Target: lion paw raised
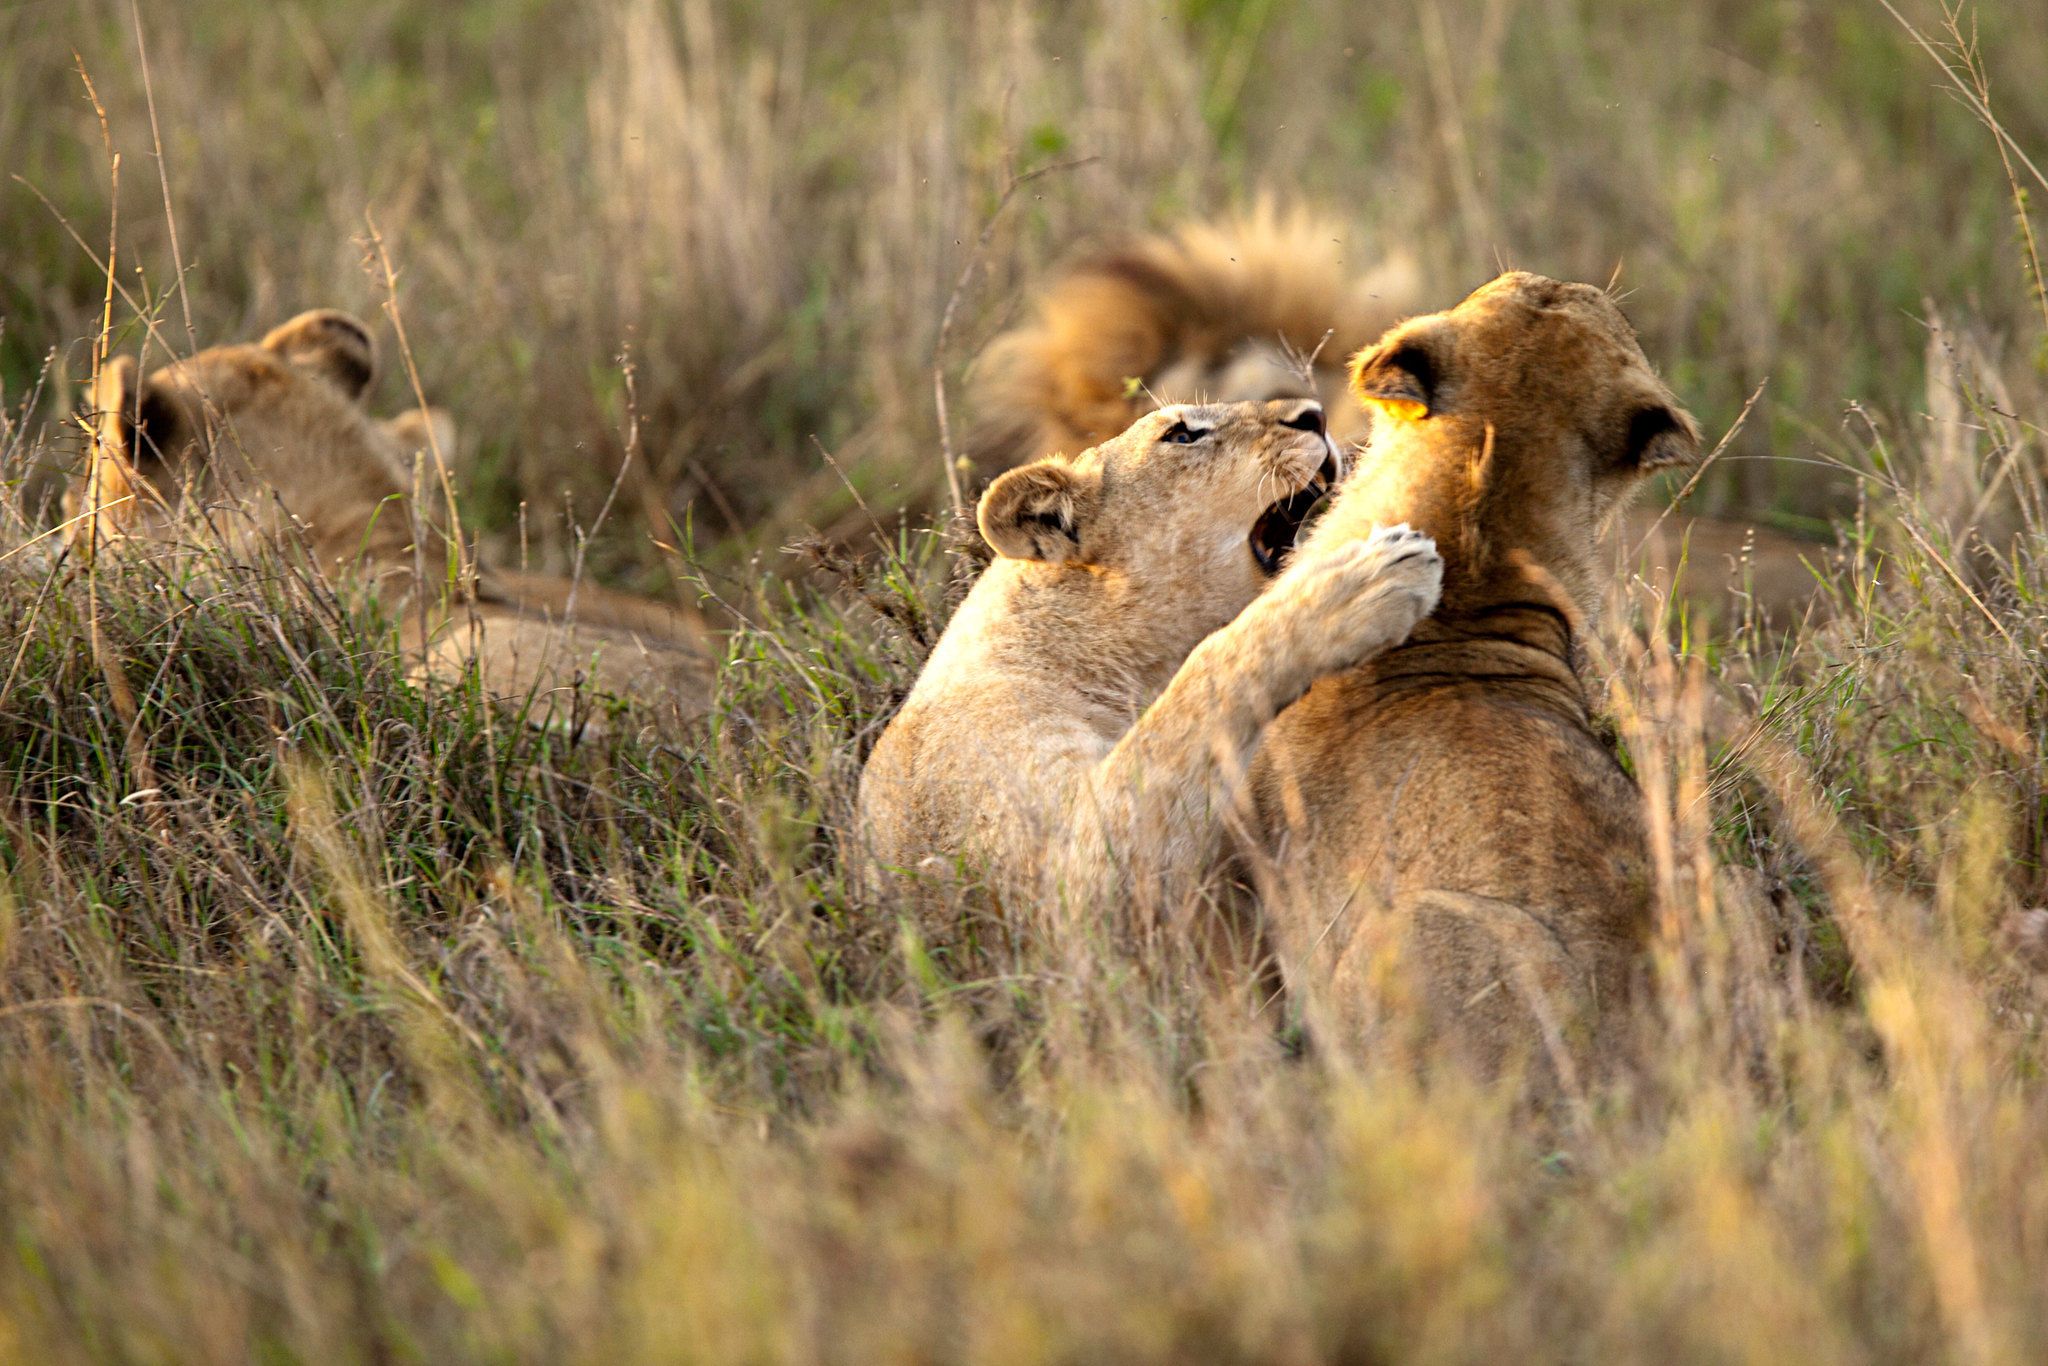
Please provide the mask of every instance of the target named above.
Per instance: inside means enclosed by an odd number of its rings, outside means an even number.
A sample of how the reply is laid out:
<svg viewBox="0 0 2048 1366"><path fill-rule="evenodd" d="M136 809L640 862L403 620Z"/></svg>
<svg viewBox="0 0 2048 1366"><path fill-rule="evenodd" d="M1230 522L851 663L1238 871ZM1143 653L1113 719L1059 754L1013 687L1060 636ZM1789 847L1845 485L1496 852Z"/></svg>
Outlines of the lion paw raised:
<svg viewBox="0 0 2048 1366"><path fill-rule="evenodd" d="M1370 537L1305 554L1290 567L1268 596L1301 653L1303 665L1317 675L1352 666L1405 639L1417 622L1435 608L1441 591L1443 564L1432 537L1404 525L1376 529Z"/></svg>

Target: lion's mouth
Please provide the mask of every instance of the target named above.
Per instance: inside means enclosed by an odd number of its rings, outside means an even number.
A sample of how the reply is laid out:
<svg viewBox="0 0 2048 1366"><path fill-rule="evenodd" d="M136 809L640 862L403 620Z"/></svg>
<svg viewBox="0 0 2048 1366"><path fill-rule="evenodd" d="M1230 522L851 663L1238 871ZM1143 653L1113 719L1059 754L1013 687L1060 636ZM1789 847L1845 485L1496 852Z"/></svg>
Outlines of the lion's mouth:
<svg viewBox="0 0 2048 1366"><path fill-rule="evenodd" d="M1301 489L1267 508L1253 526L1248 541L1253 556L1261 571L1268 576L1277 575L1296 543L1301 529L1335 485L1339 471L1334 456L1326 456L1315 476Z"/></svg>

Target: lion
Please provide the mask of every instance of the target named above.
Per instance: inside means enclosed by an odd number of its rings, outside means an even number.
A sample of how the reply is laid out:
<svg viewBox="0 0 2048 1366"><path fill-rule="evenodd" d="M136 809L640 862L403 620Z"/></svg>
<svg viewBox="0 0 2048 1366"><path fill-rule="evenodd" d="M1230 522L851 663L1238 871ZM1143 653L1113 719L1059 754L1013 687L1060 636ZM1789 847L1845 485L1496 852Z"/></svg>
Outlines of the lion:
<svg viewBox="0 0 2048 1366"><path fill-rule="evenodd" d="M133 357L109 358L94 380L87 403L88 457L64 494L65 535L74 552L89 554L114 541L162 546L200 529L237 551L288 532L299 537L314 565L337 582L360 584L393 612L417 671L447 677L475 664L490 692L509 700L538 695L537 718L552 718L568 698L554 695L580 676L601 693L659 703L693 717L707 707L712 683L708 629L698 616L589 583L466 565L434 514L453 498L433 472L452 451L455 434L444 413L415 412L379 422L362 409L378 363L374 338L361 322L336 310L313 310L278 326L255 345L223 345L156 369L143 381Z"/></svg>
<svg viewBox="0 0 2048 1366"><path fill-rule="evenodd" d="M1159 404L1316 398L1325 403L1333 439L1347 449L1368 439L1373 415L1347 389L1342 362L1420 306L1419 274L1408 259L1396 256L1366 272L1342 265L1354 236L1339 223L1303 213L1284 218L1263 207L1237 224L1192 224L1084 259L1039 295L1032 320L997 337L977 367L974 393L979 420L969 442L971 460L987 475L1026 460L1092 445ZM1619 590L1640 579L1655 604L1667 596L1724 624L1758 620L1781 629L1829 609L1814 569L1832 557L1832 548L1786 535L1753 520L1695 517L1644 507L1615 520L1603 552Z"/></svg>
<svg viewBox="0 0 2048 1366"><path fill-rule="evenodd" d="M1698 460L1695 422L1651 369L1626 318L1601 289L1512 272L1481 288L1452 310L1403 323L1351 362L1353 392L1377 409L1373 437L1301 552L1311 557L1398 520L1432 536L1444 555L1441 601L1403 642L1316 686L1271 726L1249 777L1265 853L1257 856L1266 924L1282 954L1282 970L1348 1034L1365 1028L1387 981L1412 985L1429 1029L1494 1074L1524 1061L1559 1083L1608 1053L1643 965L1651 915L1651 876L1644 799L1595 726L1574 656L1605 589L1602 529L1650 474Z"/></svg>
<svg viewBox="0 0 2048 1366"><path fill-rule="evenodd" d="M1192 223L1169 235L1142 238L1084 260L1057 280L1037 299L1034 320L994 339L976 368L975 391L979 421L969 443L974 462L989 475L1024 461L1090 446L1128 428L1144 411L1167 404L1316 398L1324 405L1332 437L1342 446L1363 433L1370 419L1345 386L1337 361L1371 342L1419 302L1419 281L1412 263L1399 257L1361 276L1346 272L1341 224L1305 212L1283 217L1264 204L1246 220L1226 226Z"/></svg>
<svg viewBox="0 0 2048 1366"><path fill-rule="evenodd" d="M375 343L362 324L340 312L316 309L269 332L259 345L218 347L153 371L143 384L132 356L109 357L93 381L87 405L92 434L88 459L63 496L68 541L82 550L119 539L161 540L172 537L188 492L204 507L230 503L235 513L211 520L220 534L239 544L300 526L314 559L326 573L360 573L375 582L396 574L409 586L415 566L415 534L405 501L411 485L408 455L432 435L418 414L392 425L375 422L359 405L375 371ZM429 526L424 554L445 560L446 546Z"/></svg>
<svg viewBox="0 0 2048 1366"><path fill-rule="evenodd" d="M979 501L978 526L998 557L976 582L870 756L859 785L859 818L873 863L888 871L965 860L1004 893L1077 911L1126 905L1172 913L1217 862L1228 791L1271 719L1319 678L1400 641L1436 600L1440 560L1427 539L1399 526L1288 559L1300 523L1341 470L1318 402L1168 406L1082 454L1033 462L998 477Z"/></svg>

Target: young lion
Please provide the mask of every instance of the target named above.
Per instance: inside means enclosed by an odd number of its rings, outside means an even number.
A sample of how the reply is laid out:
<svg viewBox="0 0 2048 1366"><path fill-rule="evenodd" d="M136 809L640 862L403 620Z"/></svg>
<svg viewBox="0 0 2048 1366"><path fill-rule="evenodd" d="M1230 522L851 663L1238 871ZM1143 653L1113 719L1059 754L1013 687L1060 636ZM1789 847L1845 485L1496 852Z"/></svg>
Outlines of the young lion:
<svg viewBox="0 0 2048 1366"><path fill-rule="evenodd" d="M338 311L301 313L258 343L211 348L140 378L132 357L111 358L102 368L89 399L91 451L64 498L68 542L81 554L117 539L161 544L190 533L199 518L232 547L296 530L323 573L365 584L399 614L406 647L429 673L455 674L474 660L490 690L516 699L587 674L599 691L671 704L695 716L709 699L710 673L701 618L590 584L574 585L562 579L481 569L467 587L475 602L445 602L449 545L427 510L443 502L433 483L416 506L412 457L434 440L447 455L453 432L440 414L375 421L360 406L377 366L373 339L360 322ZM551 715L554 699L542 697L539 714ZM416 593L423 568L428 593Z"/></svg>
<svg viewBox="0 0 2048 1366"><path fill-rule="evenodd" d="M1499 277L1450 311L1406 322L1353 361L1353 387L1381 411L1371 443L1302 553L1315 554L1398 518L1433 536L1445 552L1441 603L1405 642L1316 687L1272 726L1252 773L1255 800L1270 848L1285 850L1265 879L1266 909L1288 972L1321 981L1342 1027L1359 1028L1372 997L1367 981L1379 950L1398 945L1404 972L1384 980L1416 984L1426 1019L1491 1071L1520 1058L1568 1069L1629 996L1649 931L1651 887L1643 799L1607 744L1594 733L1574 660L1575 634L1600 604L1600 530L1649 472L1698 458L1696 426L1650 368L1625 317L1601 290L1516 272Z"/></svg>
<svg viewBox="0 0 2048 1366"><path fill-rule="evenodd" d="M979 528L999 555L968 596L872 754L860 784L860 813L873 859L884 868L911 869L929 856L965 856L1005 891L1089 910L1129 894L1154 909L1172 909L1210 868L1227 791L1267 724L1315 680L1401 640L1435 601L1441 564L1427 538L1395 526L1280 565L1303 518L1340 470L1319 403L1298 401L1164 408L1075 459L1053 458L1011 470L990 487L979 504Z"/></svg>
<svg viewBox="0 0 2048 1366"><path fill-rule="evenodd" d="M376 367L373 340L358 321L334 310L307 311L275 329L258 345L217 347L156 370L142 383L133 357L113 357L101 368L88 402L93 438L86 466L64 494L68 541L82 551L119 539L159 540L174 536L188 492L204 507L233 506L234 514L211 520L219 533L235 543L275 534L296 520L323 571L364 571L375 581L412 578L414 531L404 498L412 483L405 458L416 448L400 436L424 441L424 430L375 422L359 405ZM429 564L447 551L430 527Z"/></svg>

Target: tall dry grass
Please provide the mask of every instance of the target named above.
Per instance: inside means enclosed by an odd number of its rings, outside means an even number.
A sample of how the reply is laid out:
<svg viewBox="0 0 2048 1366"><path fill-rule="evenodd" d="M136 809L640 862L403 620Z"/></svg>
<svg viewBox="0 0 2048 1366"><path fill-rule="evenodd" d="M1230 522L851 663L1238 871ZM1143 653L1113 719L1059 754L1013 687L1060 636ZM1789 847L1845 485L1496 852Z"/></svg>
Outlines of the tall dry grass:
<svg viewBox="0 0 2048 1366"><path fill-rule="evenodd" d="M1088 963L971 903L903 907L870 900L844 862L858 759L946 613L950 570L934 536L865 571L869 605L764 582L731 646L715 716L689 735L624 725L579 746L486 709L473 689L406 682L385 624L342 609L284 555L235 569L209 556L0 577L11 676L0 725L6 859L0 905L0 1342L21 1361L1725 1360L2022 1362L2048 1349L2040 1257L2047 1215L2038 905L2042 726L2040 524L2022 525L2011 565L1973 581L1908 490L1836 585L1843 609L1826 629L1684 650L1613 627L1602 644L1610 715L1655 816L1655 989L1642 1066L1542 1115L1388 1039L1306 1039L1294 1003L1268 1004L1173 937L1099 937ZM139 709L132 728L109 680L118 672Z"/></svg>
<svg viewBox="0 0 2048 1366"><path fill-rule="evenodd" d="M1623 242L1646 343L1703 413L1728 412L1768 370L1774 407L1755 451L1824 463L1721 492L1843 512L1833 620L1778 636L1608 626L1596 657L1608 715L1653 813L1657 925L1643 1065L1543 1114L1386 1039L1322 1040L1173 937L1099 936L1087 967L977 904L878 904L846 862L857 765L945 619L960 574L938 536L909 530L820 592L721 549L702 570L735 619L716 709L701 730L620 721L581 745L487 706L476 686L408 682L385 621L333 595L294 553L59 564L16 517L0 575L0 1361L2032 1361L2048 1355L2042 744L2048 743L2036 331L1998 159L1885 25L1852 8L1418 6L1412 20L1306 7L861 12L499 4L422 11L192 6L144 30L198 332L245 335L302 303L379 304L349 241L367 201L407 268L399 298L427 383L467 425L470 511L509 524L569 480L586 521L614 472L623 396L610 360L631 325L648 476L605 571L663 573L643 534L682 512L743 548L842 517L848 493L801 438L816 430L878 513L934 493L929 343L1004 160L1102 154L998 227L954 369L1033 270L1076 238L1279 184L1330 197L1461 284L1503 238L1522 264L1602 278ZM0 16L0 148L95 242L106 213L96 122L71 122L64 42L76 34L123 146L123 253L167 336L183 332L122 13L28 6ZM46 217L9 206L3 463L10 479L65 458L56 413L104 284ZM2031 9L1984 11L2008 129L2038 147ZM1601 94L1661 100L1655 118L1615 120ZM1301 90L1338 112L1301 121Z"/></svg>

